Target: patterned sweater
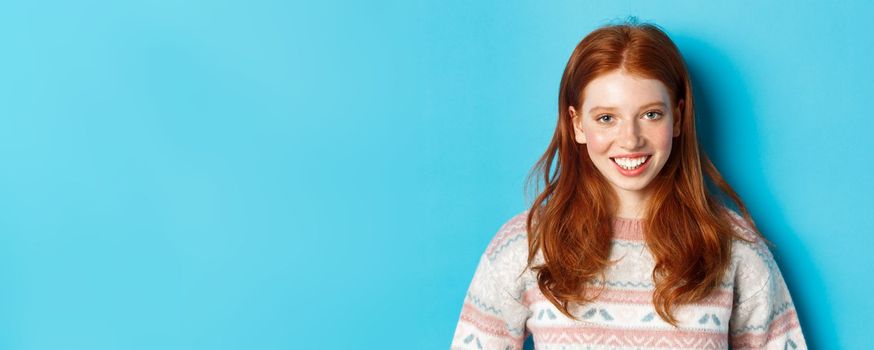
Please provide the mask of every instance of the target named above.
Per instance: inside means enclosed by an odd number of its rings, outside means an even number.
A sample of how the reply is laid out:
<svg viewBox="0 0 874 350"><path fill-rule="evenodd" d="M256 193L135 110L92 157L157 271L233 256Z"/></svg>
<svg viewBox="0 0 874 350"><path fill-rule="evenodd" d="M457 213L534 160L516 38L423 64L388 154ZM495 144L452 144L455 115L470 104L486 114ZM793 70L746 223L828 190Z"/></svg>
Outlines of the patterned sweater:
<svg viewBox="0 0 874 350"><path fill-rule="evenodd" d="M569 311L579 320L569 319L545 298L537 285L535 273L526 267L528 252L526 225L527 211L514 217L502 226L482 256L467 293L451 345L451 349L521 349L527 336L532 335L536 349L728 349L807 349L790 293L770 251L763 241L756 236L740 215L732 212L735 230L756 243L735 239L732 244L731 264L720 287L705 299L693 304L679 305L673 311L679 327L674 327L661 319L652 305L654 260L645 243L642 220L616 218L613 223L614 231L610 260L620 260L606 269L606 287L594 303L572 306ZM542 263L542 256L539 252L534 263Z"/></svg>

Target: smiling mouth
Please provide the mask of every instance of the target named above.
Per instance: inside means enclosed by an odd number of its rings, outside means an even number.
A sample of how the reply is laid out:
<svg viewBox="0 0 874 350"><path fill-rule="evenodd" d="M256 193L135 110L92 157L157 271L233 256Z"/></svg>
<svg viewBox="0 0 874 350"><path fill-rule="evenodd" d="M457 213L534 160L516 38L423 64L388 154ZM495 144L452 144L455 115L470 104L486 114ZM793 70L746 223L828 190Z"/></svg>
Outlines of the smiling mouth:
<svg viewBox="0 0 874 350"><path fill-rule="evenodd" d="M609 158L621 168L625 170L634 170L646 164L651 157L651 155L644 156L631 158Z"/></svg>

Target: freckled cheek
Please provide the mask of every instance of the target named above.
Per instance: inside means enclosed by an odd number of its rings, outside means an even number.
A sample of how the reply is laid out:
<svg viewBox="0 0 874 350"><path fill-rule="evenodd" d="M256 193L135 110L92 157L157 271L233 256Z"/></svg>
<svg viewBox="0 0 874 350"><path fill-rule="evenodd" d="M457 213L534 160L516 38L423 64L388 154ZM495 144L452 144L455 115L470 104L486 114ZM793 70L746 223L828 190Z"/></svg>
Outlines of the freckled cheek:
<svg viewBox="0 0 874 350"><path fill-rule="evenodd" d="M672 130L669 128L660 129L654 130L650 133L648 138L654 147L666 153L669 153L671 149L673 140L672 135Z"/></svg>
<svg viewBox="0 0 874 350"><path fill-rule="evenodd" d="M587 147L590 155L601 155L606 154L609 150L613 137L606 132L597 133L596 132L587 134Z"/></svg>

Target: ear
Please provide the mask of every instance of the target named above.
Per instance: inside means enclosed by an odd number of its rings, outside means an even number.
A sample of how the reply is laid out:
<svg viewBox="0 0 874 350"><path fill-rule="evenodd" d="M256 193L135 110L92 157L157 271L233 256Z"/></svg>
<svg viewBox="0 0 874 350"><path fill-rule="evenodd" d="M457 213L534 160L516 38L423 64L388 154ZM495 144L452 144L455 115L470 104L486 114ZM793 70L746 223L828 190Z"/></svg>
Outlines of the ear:
<svg viewBox="0 0 874 350"><path fill-rule="evenodd" d="M586 137L583 131L582 126L582 119L580 115L576 111L573 106L569 106L569 114L570 114L576 142L582 144L586 144Z"/></svg>
<svg viewBox="0 0 874 350"><path fill-rule="evenodd" d="M680 136L681 130L681 122L683 118L684 104L684 99L679 99L674 115L673 126L673 137L677 137Z"/></svg>

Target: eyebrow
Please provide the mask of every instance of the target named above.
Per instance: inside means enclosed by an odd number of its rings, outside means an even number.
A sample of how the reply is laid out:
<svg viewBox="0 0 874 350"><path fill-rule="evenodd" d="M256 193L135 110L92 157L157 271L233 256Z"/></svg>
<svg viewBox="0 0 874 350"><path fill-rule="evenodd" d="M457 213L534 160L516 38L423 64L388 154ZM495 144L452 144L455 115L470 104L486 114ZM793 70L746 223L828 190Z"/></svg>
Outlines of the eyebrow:
<svg viewBox="0 0 874 350"><path fill-rule="evenodd" d="M659 101L654 101L656 102L651 102L644 105L639 108L641 109L645 109L658 106L659 107L666 108L666 106L663 102ZM613 111L617 110L617 108L611 107L605 107L598 106L591 108L588 113L591 114L595 112L600 110L607 111Z"/></svg>

